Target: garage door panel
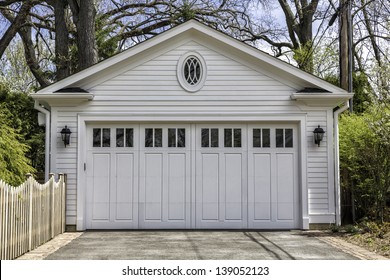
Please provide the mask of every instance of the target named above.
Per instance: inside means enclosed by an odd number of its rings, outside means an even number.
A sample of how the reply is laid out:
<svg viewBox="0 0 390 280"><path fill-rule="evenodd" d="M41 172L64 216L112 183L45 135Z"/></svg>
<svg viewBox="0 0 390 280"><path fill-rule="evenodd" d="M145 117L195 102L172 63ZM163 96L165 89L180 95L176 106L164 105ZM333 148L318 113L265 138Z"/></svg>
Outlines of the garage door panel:
<svg viewBox="0 0 390 280"><path fill-rule="evenodd" d="M145 173L145 195L144 199L145 215L145 220L162 220L162 213L163 183L163 154L145 154L145 163L144 167Z"/></svg>
<svg viewBox="0 0 390 280"><path fill-rule="evenodd" d="M111 170L110 165L110 154L94 154L93 157L93 192L92 205L93 209L92 214L92 220L109 220L110 216L110 174Z"/></svg>
<svg viewBox="0 0 390 280"><path fill-rule="evenodd" d="M254 220L271 220L271 154L254 154L253 156L254 178Z"/></svg>
<svg viewBox="0 0 390 280"><path fill-rule="evenodd" d="M276 171L277 173L276 177L277 179L277 220L294 220L294 154L276 154L277 167Z"/></svg>
<svg viewBox="0 0 390 280"><path fill-rule="evenodd" d="M186 203L185 205L186 197L186 165L187 160L186 158L186 154L169 154L168 157L168 216L168 220L184 220L186 217Z"/></svg>
<svg viewBox="0 0 390 280"><path fill-rule="evenodd" d="M133 209L134 177L134 154L117 154L116 157L116 220L133 220Z"/></svg>
<svg viewBox="0 0 390 280"><path fill-rule="evenodd" d="M225 201L224 205L225 209L225 220L241 220L242 218L242 181L242 154L225 154L224 158L225 172Z"/></svg>
<svg viewBox="0 0 390 280"><path fill-rule="evenodd" d="M202 154L202 171L201 178L202 182L201 187L201 198L200 200L202 212L201 214L202 220L219 220L219 154Z"/></svg>

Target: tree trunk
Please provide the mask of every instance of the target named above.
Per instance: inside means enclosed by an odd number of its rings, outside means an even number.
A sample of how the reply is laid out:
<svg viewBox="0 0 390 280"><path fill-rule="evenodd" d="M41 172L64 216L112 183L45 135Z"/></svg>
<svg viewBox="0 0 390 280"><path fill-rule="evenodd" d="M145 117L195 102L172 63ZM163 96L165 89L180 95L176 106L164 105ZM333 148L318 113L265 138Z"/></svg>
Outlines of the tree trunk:
<svg viewBox="0 0 390 280"><path fill-rule="evenodd" d="M66 22L66 16L65 16L67 4L66 0L58 0L56 1L52 1L51 4L54 8L55 18L55 51L56 59L55 57L56 71L56 80L60 80L70 75L69 60L69 33Z"/></svg>
<svg viewBox="0 0 390 280"><path fill-rule="evenodd" d="M78 19L76 24L77 28L77 40L78 52L79 66L79 70L85 69L98 62L98 55L96 42L95 27L95 20L96 12L94 2L94 0L84 0L80 2Z"/></svg>
<svg viewBox="0 0 390 280"><path fill-rule="evenodd" d="M32 28L29 26L28 26L21 28L18 32L22 39L24 47L26 60L27 64L29 67L32 73L37 80L41 87L45 87L49 85L50 83L45 74L40 67L38 59L37 59L32 38Z"/></svg>

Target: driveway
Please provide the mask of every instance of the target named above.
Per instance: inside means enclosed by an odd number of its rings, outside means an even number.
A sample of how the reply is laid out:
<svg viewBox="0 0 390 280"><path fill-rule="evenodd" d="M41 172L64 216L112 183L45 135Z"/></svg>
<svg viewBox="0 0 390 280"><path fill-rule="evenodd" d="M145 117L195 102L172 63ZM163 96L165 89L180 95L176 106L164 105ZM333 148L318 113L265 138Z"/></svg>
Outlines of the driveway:
<svg viewBox="0 0 390 280"><path fill-rule="evenodd" d="M151 259L168 260L178 259L187 260L191 259L206 260L226 259L231 260L237 259L242 260L313 260L326 260L357 259L357 258L316 238L311 235L301 231L208 231L87 231L53 253L49 254L45 259L56 260L147 260Z"/></svg>

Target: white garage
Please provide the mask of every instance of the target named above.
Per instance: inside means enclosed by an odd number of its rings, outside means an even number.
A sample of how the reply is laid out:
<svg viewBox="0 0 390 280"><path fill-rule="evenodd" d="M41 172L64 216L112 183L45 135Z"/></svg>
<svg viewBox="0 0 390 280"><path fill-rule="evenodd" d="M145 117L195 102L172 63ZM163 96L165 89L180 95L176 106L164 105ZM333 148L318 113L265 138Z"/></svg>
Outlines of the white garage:
<svg viewBox="0 0 390 280"><path fill-rule="evenodd" d="M48 171L67 173L67 225L78 230L95 229L282 229L309 228L310 224L339 223L338 143L337 128L338 114L347 108L344 104L352 95L341 89L196 21L191 20L33 94L38 109L46 114L47 160ZM323 131L321 142L314 142L313 131L317 128ZM65 128L71 133L69 141L61 135Z"/></svg>
<svg viewBox="0 0 390 280"><path fill-rule="evenodd" d="M102 229L132 228L141 229L167 229L176 228L191 229L214 228L299 228L298 217L299 211L297 161L297 148L294 144L297 140L297 125L289 124L282 125L256 123L244 124L225 123L201 124L171 123L173 124L124 124L120 125L92 124L88 126L87 197L87 229Z"/></svg>

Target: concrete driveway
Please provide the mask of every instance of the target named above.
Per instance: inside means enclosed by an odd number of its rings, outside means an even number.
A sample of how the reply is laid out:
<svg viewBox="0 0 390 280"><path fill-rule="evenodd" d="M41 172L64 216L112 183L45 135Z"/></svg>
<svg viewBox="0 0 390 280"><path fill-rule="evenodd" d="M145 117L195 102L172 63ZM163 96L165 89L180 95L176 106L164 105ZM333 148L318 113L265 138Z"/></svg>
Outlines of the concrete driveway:
<svg viewBox="0 0 390 280"><path fill-rule="evenodd" d="M190 259L207 260L225 259L232 260L236 259L243 260L314 260L325 260L358 259L352 255L346 253L302 231L270 231L266 232L250 231L98 231L87 231L53 253L48 255L45 259L56 260L146 260L151 259L168 260L179 259L186 260Z"/></svg>

